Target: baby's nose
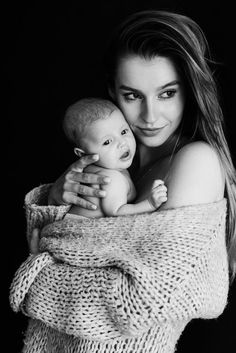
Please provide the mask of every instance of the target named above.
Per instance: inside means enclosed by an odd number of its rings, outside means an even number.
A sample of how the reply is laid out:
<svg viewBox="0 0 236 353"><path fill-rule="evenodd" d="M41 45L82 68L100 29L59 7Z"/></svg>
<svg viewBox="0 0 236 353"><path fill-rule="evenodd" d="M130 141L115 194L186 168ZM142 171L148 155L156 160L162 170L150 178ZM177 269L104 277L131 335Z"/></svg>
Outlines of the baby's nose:
<svg viewBox="0 0 236 353"><path fill-rule="evenodd" d="M118 147L120 148L124 148L126 146L126 142L124 140L120 140L118 143Z"/></svg>

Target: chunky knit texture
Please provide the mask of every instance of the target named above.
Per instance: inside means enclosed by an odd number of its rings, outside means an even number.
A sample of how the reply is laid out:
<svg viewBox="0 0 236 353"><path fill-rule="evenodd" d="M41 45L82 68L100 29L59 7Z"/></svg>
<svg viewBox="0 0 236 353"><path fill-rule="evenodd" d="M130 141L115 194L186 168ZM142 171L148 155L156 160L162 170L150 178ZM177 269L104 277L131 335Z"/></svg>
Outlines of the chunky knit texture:
<svg viewBox="0 0 236 353"><path fill-rule="evenodd" d="M30 317L23 350L24 353L67 353L71 352L82 353L174 353L177 341L187 323L194 318L216 318L223 312L227 301L228 285L228 268L225 233L226 199L210 204L191 206L139 215L93 219L78 218L78 220L62 219L68 210L67 206L40 206L50 186L42 186L35 189L26 196L26 209L29 235L35 226L42 228L40 247L43 252L36 256L31 256L20 266L13 280L10 293L10 302L14 311L21 310Z"/></svg>

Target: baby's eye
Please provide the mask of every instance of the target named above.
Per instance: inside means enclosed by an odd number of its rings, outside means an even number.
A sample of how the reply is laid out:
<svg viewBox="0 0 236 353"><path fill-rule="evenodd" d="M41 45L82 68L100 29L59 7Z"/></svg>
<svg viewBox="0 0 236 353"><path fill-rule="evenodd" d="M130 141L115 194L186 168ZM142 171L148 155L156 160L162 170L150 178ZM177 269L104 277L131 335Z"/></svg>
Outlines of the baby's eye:
<svg viewBox="0 0 236 353"><path fill-rule="evenodd" d="M125 129L123 129L121 133L121 135L124 135L128 133L129 131L129 129L127 128Z"/></svg>
<svg viewBox="0 0 236 353"><path fill-rule="evenodd" d="M105 145L109 145L112 141L112 139L108 139L102 144Z"/></svg>
<svg viewBox="0 0 236 353"><path fill-rule="evenodd" d="M176 90L168 90L164 92L159 95L159 98L167 99L171 98L176 94Z"/></svg>

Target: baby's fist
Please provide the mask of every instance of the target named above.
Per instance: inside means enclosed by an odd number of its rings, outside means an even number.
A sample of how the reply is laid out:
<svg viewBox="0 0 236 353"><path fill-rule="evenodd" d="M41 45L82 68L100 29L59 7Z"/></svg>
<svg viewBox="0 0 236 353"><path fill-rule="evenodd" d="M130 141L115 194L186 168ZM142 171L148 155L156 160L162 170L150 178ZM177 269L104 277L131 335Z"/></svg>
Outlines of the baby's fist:
<svg viewBox="0 0 236 353"><path fill-rule="evenodd" d="M167 201L167 187L165 186L163 181L158 179L159 180L155 180L153 184L150 197L149 196L149 201L155 210L161 206L161 204Z"/></svg>

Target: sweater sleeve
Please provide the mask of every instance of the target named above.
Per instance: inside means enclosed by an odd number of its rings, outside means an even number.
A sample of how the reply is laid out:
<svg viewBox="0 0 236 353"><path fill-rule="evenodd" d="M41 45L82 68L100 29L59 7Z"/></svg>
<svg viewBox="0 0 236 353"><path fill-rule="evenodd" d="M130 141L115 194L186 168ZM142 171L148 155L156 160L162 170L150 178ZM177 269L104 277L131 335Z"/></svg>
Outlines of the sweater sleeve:
<svg viewBox="0 0 236 353"><path fill-rule="evenodd" d="M214 208L186 209L181 212L166 212L152 215L141 229L140 224L141 216L137 217L138 224L133 217L121 219L116 229L106 220L106 228L95 226L90 222L75 233L69 231L69 238L62 237L47 238L45 230L41 246L52 254L59 263L44 269L30 288L27 303L29 315L38 318L63 331L74 334L78 333L87 337L111 338L121 335L135 336L147 330L153 325L165 322L201 317L210 318L219 316L227 303L228 277L227 256L225 242L225 212ZM56 304L50 308L50 314L45 319L45 312L49 302ZM91 326L92 318L97 323ZM39 307L44 303L44 311Z"/></svg>
<svg viewBox="0 0 236 353"><path fill-rule="evenodd" d="M31 236L33 228L37 228L42 229L46 225L55 221L62 219L69 209L71 205L67 206L64 205L60 206L56 206L48 205L47 200L49 191L52 185L53 184L45 184L31 190L31 191L26 194L25 199L25 203L24 203L26 215L27 223L27 240L29 240Z"/></svg>

